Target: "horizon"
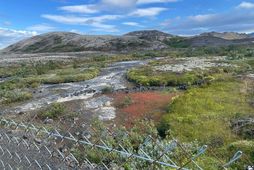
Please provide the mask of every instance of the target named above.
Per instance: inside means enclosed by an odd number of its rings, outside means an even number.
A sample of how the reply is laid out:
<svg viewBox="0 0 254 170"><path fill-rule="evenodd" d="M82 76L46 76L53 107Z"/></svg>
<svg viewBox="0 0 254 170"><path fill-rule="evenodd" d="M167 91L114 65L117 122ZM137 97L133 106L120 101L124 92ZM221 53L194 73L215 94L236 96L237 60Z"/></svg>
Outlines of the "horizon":
<svg viewBox="0 0 254 170"><path fill-rule="evenodd" d="M10 0L11 1L0 2L0 49L19 41L33 36L49 32L73 32L85 35L122 35L129 32L143 30L157 30L174 35L185 36L191 36L209 32L226 32L249 33L254 32L254 1L230 0L215 1L173 0L124 0L120 2L116 0L93 0L87 1L79 0L72 2L69 0L47 0L39 2L34 2L31 0L17 2Z"/></svg>

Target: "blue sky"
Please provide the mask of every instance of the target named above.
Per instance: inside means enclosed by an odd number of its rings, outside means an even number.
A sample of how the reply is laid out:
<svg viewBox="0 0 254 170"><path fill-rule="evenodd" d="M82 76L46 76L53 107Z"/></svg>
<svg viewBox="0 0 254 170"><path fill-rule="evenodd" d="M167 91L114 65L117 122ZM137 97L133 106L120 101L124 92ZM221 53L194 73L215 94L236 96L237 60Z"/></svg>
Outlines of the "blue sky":
<svg viewBox="0 0 254 170"><path fill-rule="evenodd" d="M254 0L247 1L237 0L0 0L0 49L19 40L43 33L53 31L70 31L85 34L109 34L120 35L130 31L148 29L156 29L173 34L182 35L193 35L205 32L216 31L220 32L229 31L249 33L254 31Z"/></svg>

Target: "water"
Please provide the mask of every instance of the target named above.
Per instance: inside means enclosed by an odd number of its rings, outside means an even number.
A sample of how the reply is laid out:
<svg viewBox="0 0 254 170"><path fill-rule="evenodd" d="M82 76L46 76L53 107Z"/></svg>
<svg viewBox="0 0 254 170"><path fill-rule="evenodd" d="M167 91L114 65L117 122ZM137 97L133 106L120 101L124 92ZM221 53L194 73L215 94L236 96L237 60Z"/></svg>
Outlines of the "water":
<svg viewBox="0 0 254 170"><path fill-rule="evenodd" d="M93 79L81 82L69 83L49 85L43 85L34 91L34 96L32 100L22 104L22 105L7 109L5 112L9 113L12 112L17 113L21 112L25 112L39 109L48 105L52 103L57 102L61 103L70 101L81 100L88 102L93 99L96 94L100 94L103 89L108 86L112 86L113 90L117 90L126 88L126 81L124 75L128 69L146 64L149 61L127 61L125 62L118 62L111 65L107 68L103 69L101 75ZM98 107L94 110L105 112L103 117L101 118L105 117L105 119L111 119L114 117L112 111L115 110L111 107L106 107ZM107 117L107 112L109 112L109 116L111 113L111 116Z"/></svg>

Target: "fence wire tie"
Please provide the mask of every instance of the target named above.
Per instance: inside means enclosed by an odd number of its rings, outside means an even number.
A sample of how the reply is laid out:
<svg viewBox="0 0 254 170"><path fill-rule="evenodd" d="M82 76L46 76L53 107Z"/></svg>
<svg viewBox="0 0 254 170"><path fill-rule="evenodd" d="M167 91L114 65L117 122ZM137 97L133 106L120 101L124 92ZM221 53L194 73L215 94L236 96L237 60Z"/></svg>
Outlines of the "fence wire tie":
<svg viewBox="0 0 254 170"><path fill-rule="evenodd" d="M234 155L230 160L230 161L223 165L224 168L228 167L236 161L241 158L243 152L241 151L237 151Z"/></svg>

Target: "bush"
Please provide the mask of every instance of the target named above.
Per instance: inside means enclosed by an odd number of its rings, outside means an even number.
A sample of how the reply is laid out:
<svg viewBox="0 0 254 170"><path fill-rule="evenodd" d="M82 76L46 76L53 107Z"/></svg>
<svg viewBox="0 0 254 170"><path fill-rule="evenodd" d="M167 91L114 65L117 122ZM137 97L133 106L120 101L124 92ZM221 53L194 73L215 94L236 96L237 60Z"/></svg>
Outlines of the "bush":
<svg viewBox="0 0 254 170"><path fill-rule="evenodd" d="M113 92L113 87L109 86L104 87L101 91L102 91L102 94L107 94Z"/></svg>
<svg viewBox="0 0 254 170"><path fill-rule="evenodd" d="M20 102L31 99L32 98L32 94L28 92L23 92L19 90L14 90L10 91L8 90L4 90L0 92L0 96L2 100L1 99L0 103L6 104L10 104L13 103Z"/></svg>
<svg viewBox="0 0 254 170"><path fill-rule="evenodd" d="M50 107L45 110L41 111L38 115L39 118L43 119L48 118L55 119L62 115L63 115L66 110L65 106L63 104L59 103L53 103Z"/></svg>

